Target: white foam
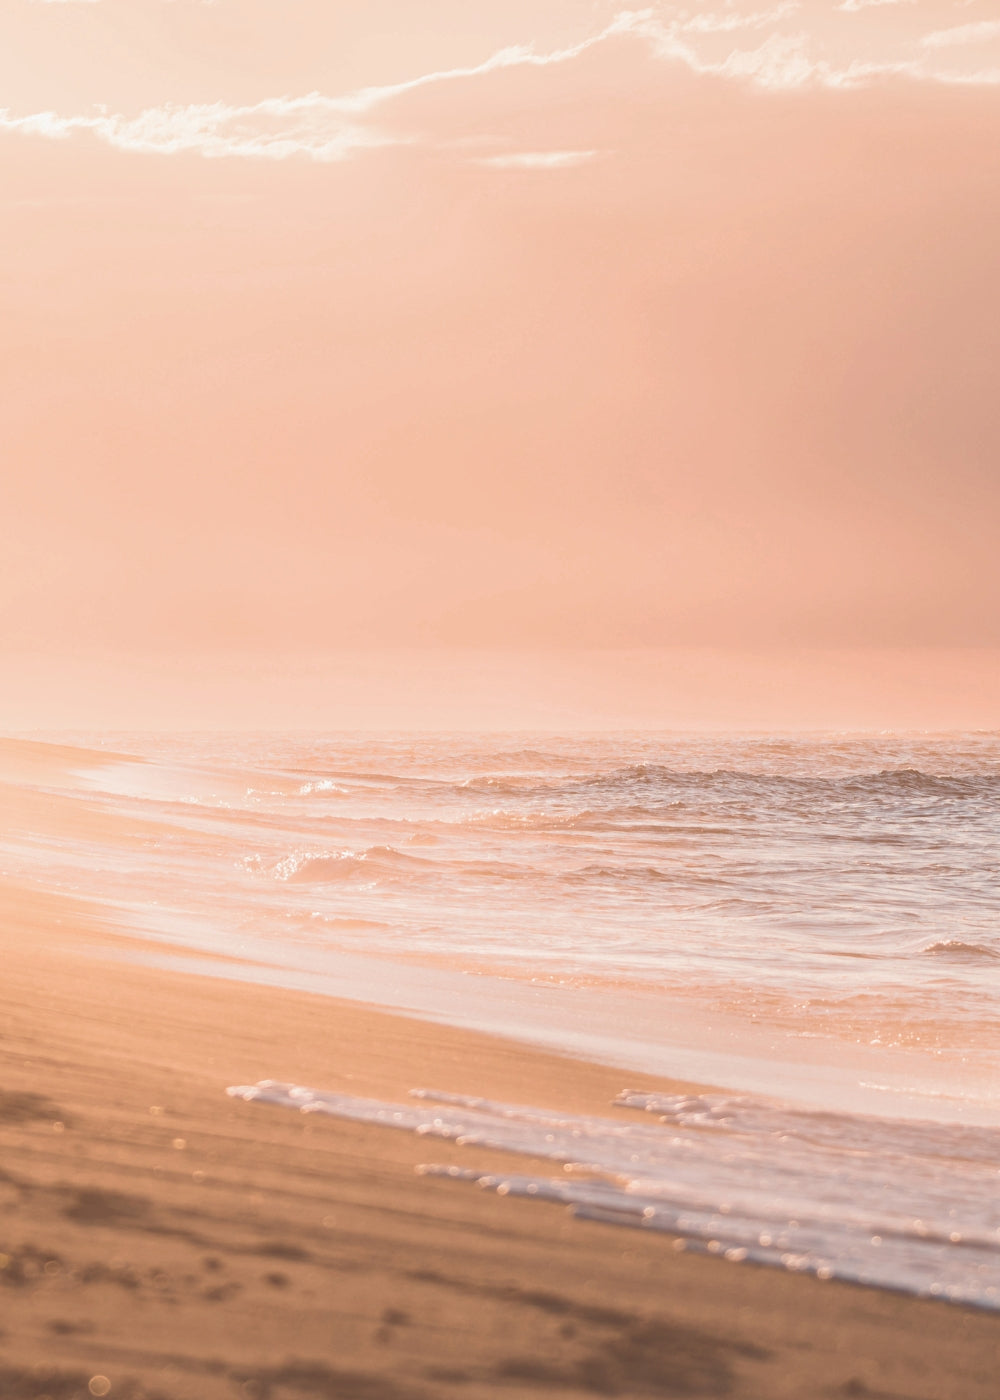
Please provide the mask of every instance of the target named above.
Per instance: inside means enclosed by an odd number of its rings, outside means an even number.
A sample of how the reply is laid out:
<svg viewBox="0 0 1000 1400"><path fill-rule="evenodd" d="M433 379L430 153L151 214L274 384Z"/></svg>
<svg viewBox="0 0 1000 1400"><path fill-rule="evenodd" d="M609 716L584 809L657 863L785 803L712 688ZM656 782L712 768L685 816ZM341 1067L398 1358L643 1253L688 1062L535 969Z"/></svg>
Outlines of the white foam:
<svg viewBox="0 0 1000 1400"><path fill-rule="evenodd" d="M669 1233L734 1262L745 1260L1000 1310L1000 1130L801 1111L760 1099L623 1093L617 1106L655 1116L657 1121L553 1113L548 1110L426 1090L415 1090L407 1103L395 1104L271 1081L228 1089L230 1096L547 1160L561 1166L560 1176L483 1173L451 1166L424 1166L422 1172L475 1183L488 1190L566 1204L581 1218Z"/></svg>

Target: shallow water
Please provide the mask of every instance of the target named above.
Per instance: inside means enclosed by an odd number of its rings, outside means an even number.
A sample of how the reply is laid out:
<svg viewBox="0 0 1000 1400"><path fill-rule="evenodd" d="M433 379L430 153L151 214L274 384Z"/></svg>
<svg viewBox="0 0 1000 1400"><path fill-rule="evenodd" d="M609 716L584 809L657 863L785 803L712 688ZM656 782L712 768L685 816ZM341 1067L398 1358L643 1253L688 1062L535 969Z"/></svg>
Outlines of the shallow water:
<svg viewBox="0 0 1000 1400"><path fill-rule="evenodd" d="M548 1160L562 1168L562 1175L487 1174L457 1167L425 1166L422 1171L474 1183L497 1192L570 1205L578 1217L671 1233L736 1262L748 1261L1000 1310L1000 1129L978 1128L943 1135L938 1124L906 1123L803 1112L755 1099L622 1092L618 1107L656 1116L653 1123L565 1114L422 1090L408 1104L392 1104L267 1081L227 1091L249 1101L338 1117Z"/></svg>
<svg viewBox="0 0 1000 1400"><path fill-rule="evenodd" d="M148 765L96 761L86 780L94 799L128 820L155 821L162 828L133 851L7 839L7 864L43 863L48 875L85 890L99 866L101 893L142 902L203 918L237 935L242 926L276 942L422 956L552 979L639 984L711 1001L711 1005L860 1040L976 1051L994 1045L1000 982L1000 737L987 735L904 738L522 738L151 738L124 734L103 742L153 759Z"/></svg>
<svg viewBox="0 0 1000 1400"><path fill-rule="evenodd" d="M937 1118L942 1160L963 1162L965 1123L1000 1123L1000 735L871 737L471 736L334 737L282 736L76 736L86 751L39 769L32 786L80 814L79 823L29 821L3 834L0 864L8 876L102 901L126 927L160 941L254 963L224 971L366 998L655 1071L751 1091L769 1126L759 1142L783 1141L771 1099L836 1111L836 1132L813 1142L801 1216L825 1210L855 1123L860 1153L882 1153L876 1114ZM924 1146L891 1152L890 1194L924 1190ZM966 1226L933 1235L951 1261L971 1260ZM782 1252L820 1257L820 1250L792 1243ZM879 1260L896 1257L885 1225ZM957 1286L950 1266L936 1274L944 1289Z"/></svg>

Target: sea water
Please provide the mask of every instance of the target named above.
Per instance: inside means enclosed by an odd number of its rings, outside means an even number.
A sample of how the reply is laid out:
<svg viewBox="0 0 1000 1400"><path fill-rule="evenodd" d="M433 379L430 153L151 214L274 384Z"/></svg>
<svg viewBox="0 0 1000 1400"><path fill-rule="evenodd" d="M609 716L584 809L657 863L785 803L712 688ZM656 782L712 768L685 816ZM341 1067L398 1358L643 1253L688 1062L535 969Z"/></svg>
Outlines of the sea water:
<svg viewBox="0 0 1000 1400"><path fill-rule="evenodd" d="M995 1306L1000 1278L1000 735L691 737L645 735L587 736L75 736L82 751L35 783L110 820L75 839L26 826L5 833L0 858L4 874L103 902L133 933L198 952L200 969L351 995L597 1057L626 1067L722 1086L721 1093L691 1100L627 1098L610 1118L571 1123L554 1154L538 1150L557 1129L528 1105L382 1106L416 1130L439 1122L459 1136L559 1160L557 1183L511 1175L504 1189L559 1199L613 1222L668 1229L724 1253ZM313 1085L311 1103L355 1107ZM653 1120L621 1125L640 1109Z"/></svg>

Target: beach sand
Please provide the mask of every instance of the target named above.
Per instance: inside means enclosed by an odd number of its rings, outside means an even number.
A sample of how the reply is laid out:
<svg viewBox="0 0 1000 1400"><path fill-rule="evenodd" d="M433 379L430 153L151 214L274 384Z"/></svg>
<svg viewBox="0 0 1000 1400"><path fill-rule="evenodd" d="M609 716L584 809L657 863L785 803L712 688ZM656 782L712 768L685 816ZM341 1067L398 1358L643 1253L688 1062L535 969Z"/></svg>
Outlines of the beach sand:
<svg viewBox="0 0 1000 1400"><path fill-rule="evenodd" d="M1000 1316L678 1251L670 1238L575 1220L560 1206L507 1198L415 1172L426 1161L510 1170L516 1160L447 1142L230 1100L225 1087L268 1077L398 1101L417 1085L602 1114L625 1083L643 1088L642 1077L328 998L154 969L121 957L130 945L101 924L96 910L2 885L0 915L0 1392L4 1400L72 1400L106 1393L114 1400L298 1400L585 1396L879 1397L883 1400L975 1400L997 1396Z"/></svg>

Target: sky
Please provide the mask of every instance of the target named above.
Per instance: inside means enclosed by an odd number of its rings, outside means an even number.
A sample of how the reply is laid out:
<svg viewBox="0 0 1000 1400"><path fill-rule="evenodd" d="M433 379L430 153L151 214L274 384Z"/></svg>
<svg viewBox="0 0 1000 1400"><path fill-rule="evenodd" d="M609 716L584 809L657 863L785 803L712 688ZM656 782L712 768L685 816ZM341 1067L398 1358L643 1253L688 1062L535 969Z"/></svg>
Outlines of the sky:
<svg viewBox="0 0 1000 1400"><path fill-rule="evenodd" d="M863 680L869 654L909 656L950 649L992 657L1000 644L1000 392L1000 20L994 0L721 0L629 10L587 0L0 0L0 661L105 654L125 659L312 656L469 651L551 657L573 653L851 654ZM739 718L739 683L722 684Z"/></svg>

